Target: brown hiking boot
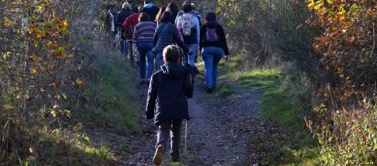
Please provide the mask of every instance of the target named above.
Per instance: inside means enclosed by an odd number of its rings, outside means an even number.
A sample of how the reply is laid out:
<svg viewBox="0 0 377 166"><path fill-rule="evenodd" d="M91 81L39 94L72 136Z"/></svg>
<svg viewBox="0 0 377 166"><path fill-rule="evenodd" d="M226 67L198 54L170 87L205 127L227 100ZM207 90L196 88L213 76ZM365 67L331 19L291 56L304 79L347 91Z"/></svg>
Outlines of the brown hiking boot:
<svg viewBox="0 0 377 166"><path fill-rule="evenodd" d="M156 149L153 159L154 164L158 166L159 165L161 165L163 156L164 148L162 145L159 145Z"/></svg>

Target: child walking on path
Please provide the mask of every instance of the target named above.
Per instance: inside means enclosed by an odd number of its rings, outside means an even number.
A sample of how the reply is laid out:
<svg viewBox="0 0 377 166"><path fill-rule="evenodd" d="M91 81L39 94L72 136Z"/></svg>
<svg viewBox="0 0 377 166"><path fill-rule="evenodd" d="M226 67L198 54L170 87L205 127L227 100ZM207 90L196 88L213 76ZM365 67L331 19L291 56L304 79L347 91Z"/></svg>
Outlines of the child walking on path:
<svg viewBox="0 0 377 166"><path fill-rule="evenodd" d="M150 82L147 99L146 110L146 118L150 119L154 118L154 122L157 127L157 138L156 149L153 161L155 165L160 165L162 161L163 155L167 148L169 137L171 146L170 153L170 157L173 162L178 162L180 159L179 149L181 140L181 127L183 119L189 120L188 105L187 98L191 98L193 94L193 85L191 82L188 70L179 63L180 57L180 47L173 45L167 45L163 51L163 57L164 63L158 71L152 75Z"/></svg>

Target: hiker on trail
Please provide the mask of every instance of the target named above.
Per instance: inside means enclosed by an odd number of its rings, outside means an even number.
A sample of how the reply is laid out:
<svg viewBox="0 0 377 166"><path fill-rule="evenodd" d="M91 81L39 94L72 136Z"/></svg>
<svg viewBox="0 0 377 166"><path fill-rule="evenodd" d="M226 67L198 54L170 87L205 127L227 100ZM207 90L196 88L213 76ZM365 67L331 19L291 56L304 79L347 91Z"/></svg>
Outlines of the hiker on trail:
<svg viewBox="0 0 377 166"><path fill-rule="evenodd" d="M153 22L150 18L148 14L144 12L143 12L139 15L139 19L138 17L139 22L135 27L134 29L133 42L136 46L138 50L139 54L139 73L140 79L139 83L149 83L149 80L154 71L154 64L155 56L152 51L154 45L153 43L153 39L156 27L156 23ZM146 68L146 58L148 62L147 67L147 71Z"/></svg>
<svg viewBox="0 0 377 166"><path fill-rule="evenodd" d="M132 44L134 29L135 25L139 23L139 19L138 21L139 15L139 11L137 6L133 6L135 7L132 7L132 14L128 17L126 19L123 24L123 29L125 30L125 34L124 39L126 42L128 46L130 46L129 52L130 62L130 63L133 68L134 64L134 54L132 46L133 46Z"/></svg>
<svg viewBox="0 0 377 166"><path fill-rule="evenodd" d="M179 10L175 18L175 22L174 23L176 24L178 20L178 17L183 15L184 14L183 10ZM183 2L182 5L183 6L187 4L191 4L191 1L189 0L187 0Z"/></svg>
<svg viewBox="0 0 377 166"><path fill-rule="evenodd" d="M184 43L191 49L193 50L191 54L188 55L188 64L192 66L193 68L195 65L195 60L199 46L200 32L200 28L199 21L197 17L197 16L192 14L192 7L190 2L189 4L185 4L182 6L183 14L177 18L177 25L176 23L177 29L181 32L183 39Z"/></svg>
<svg viewBox="0 0 377 166"><path fill-rule="evenodd" d="M166 11L168 11L172 12L173 16L173 19L176 20L178 12L179 12L179 9L176 3L172 2L170 2L166 7Z"/></svg>
<svg viewBox="0 0 377 166"><path fill-rule="evenodd" d="M196 7L195 3L191 3L192 9L192 13L198 17L200 28L202 25L202 16L197 10L197 5Z"/></svg>
<svg viewBox="0 0 377 166"><path fill-rule="evenodd" d="M132 13L130 7L132 6L127 2L126 2L122 4L122 7L121 11L119 11L117 16L116 23L118 30L120 30L122 35L123 33L124 34L123 24L127 17L129 17ZM122 36L122 39L120 43L121 57L124 57L126 60L126 57L129 51L130 51L130 47L127 43L123 35Z"/></svg>
<svg viewBox="0 0 377 166"><path fill-rule="evenodd" d="M181 39L179 35L178 31L176 27L173 23L173 16L171 12L165 11L164 11L160 20L161 23L158 26L154 35L154 42L153 40L154 45L153 52L156 56L156 70L159 70L160 68L163 64L163 59L162 52L165 47L169 45L176 44L177 44L183 49L184 53L188 54L188 55L192 53L192 51Z"/></svg>
<svg viewBox="0 0 377 166"><path fill-rule="evenodd" d="M144 2L144 6L141 11L142 12L146 12L150 17L152 21L154 21L157 14L159 10L159 8L154 5L151 1L147 0L145 1Z"/></svg>
<svg viewBox="0 0 377 166"><path fill-rule="evenodd" d="M154 22L157 23L158 26L160 24L160 20L163 12L165 11L166 7L161 7L160 6L159 11L156 16Z"/></svg>
<svg viewBox="0 0 377 166"><path fill-rule="evenodd" d="M218 70L218 65L224 54L228 57L229 56L229 52L226 41L225 34L223 27L216 21L216 14L212 12L208 12L205 17L205 24L201 27L200 32L200 41L199 45L201 52L202 58L204 62L205 83L207 87L207 93L212 93L215 89L217 84Z"/></svg>
<svg viewBox="0 0 377 166"><path fill-rule="evenodd" d="M150 119L154 118L154 124L158 127L157 132L157 140L155 154L153 160L155 165L160 165L162 161L163 155L168 145L169 137L171 146L170 153L170 159L174 162L178 162L180 159L179 147L180 148L181 129L182 121L186 119L189 120L188 105L187 98L191 98L193 93L193 85L191 84L187 69L179 63L180 56L180 48L175 45L169 45L163 49L163 58L165 63L161 68L161 69L152 75L148 92L146 110L146 118Z"/></svg>
<svg viewBox="0 0 377 166"><path fill-rule="evenodd" d="M120 38L120 32L117 36L118 31L117 33L116 25L115 20L116 22L117 13L113 11L112 12L112 7L111 5L107 5L106 10L107 8L106 20L105 27L110 33L111 38L113 45L112 43L112 47L115 47L117 42L119 42Z"/></svg>
<svg viewBox="0 0 377 166"><path fill-rule="evenodd" d="M108 21L106 25L107 25L108 28L107 29L111 32L111 36L114 37L115 37L116 33L116 27L115 20L117 16L117 13L116 13L112 11L112 7L109 5L105 8L107 8L107 19L108 17L107 21Z"/></svg>

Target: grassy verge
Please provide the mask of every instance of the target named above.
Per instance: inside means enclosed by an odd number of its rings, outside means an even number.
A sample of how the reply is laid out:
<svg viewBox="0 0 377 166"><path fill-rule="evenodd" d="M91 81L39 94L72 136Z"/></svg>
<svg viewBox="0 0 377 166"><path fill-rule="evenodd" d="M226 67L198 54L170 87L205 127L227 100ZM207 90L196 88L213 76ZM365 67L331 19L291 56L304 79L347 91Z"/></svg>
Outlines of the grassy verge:
<svg viewBox="0 0 377 166"><path fill-rule="evenodd" d="M140 130L139 119L140 105L137 92L135 88L134 79L135 72L133 69L117 56L110 53L104 53L98 57L90 68L94 70L91 77L89 77L88 89L88 101L90 102L91 106L87 108L89 111L81 116L84 121L86 121L88 125L114 127L121 129L125 129L138 132Z"/></svg>
<svg viewBox="0 0 377 166"><path fill-rule="evenodd" d="M309 104L310 100L310 96L306 90L306 79L301 75L288 75L284 73L280 67L274 67L258 68L251 70L244 70L242 67L242 61L240 56L235 56L229 61L220 63L221 76L220 79L222 83L219 92L232 92L227 85L227 81L234 81L239 84L245 85L251 88L256 88L263 91L261 109L261 113L266 120L270 120L278 122L281 126L284 132L291 137L288 142L281 140L275 140L279 150L269 158L269 163L275 165L281 165L276 161L281 161L282 157L286 158L285 163L287 165L314 165L318 164L318 158L315 138L307 132L304 119L306 116L310 116L310 109ZM256 135L257 138L251 138L252 140L257 139L263 139Z"/></svg>
<svg viewBox="0 0 377 166"><path fill-rule="evenodd" d="M83 88L71 89L66 94L85 94L75 97L67 97L66 102L71 114L64 116L51 117L46 114L31 116L24 121L18 120L13 120L1 121L2 124L6 124L4 130L14 129L14 132L8 132L7 140L9 146L5 147L8 150L1 150L0 157L1 165L76 165L80 163L79 165L116 165L117 161L112 155L106 145L100 144L93 145L90 138L80 130L89 126L102 127L110 127L124 131L140 132L139 116L140 104L134 82L134 71L115 55L109 54L112 51L102 51L96 50L96 52L72 63L80 62L78 72L83 80ZM14 126L20 126L20 129Z"/></svg>

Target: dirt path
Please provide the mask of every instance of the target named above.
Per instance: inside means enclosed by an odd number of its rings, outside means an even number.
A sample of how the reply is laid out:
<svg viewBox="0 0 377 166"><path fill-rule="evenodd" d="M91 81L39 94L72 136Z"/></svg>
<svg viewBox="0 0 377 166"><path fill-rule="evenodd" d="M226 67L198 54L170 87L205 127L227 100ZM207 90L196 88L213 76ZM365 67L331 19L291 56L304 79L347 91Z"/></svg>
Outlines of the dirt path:
<svg viewBox="0 0 377 166"><path fill-rule="evenodd" d="M187 144L187 152L184 147L185 143L184 133L185 129L185 125L183 125L182 132L181 165L194 166L229 166L262 165L268 165L267 158L274 151L275 139L281 136L279 127L273 123L268 122L261 120L259 111L261 92L252 88L229 82L231 90L235 92L231 96L220 97L217 93L207 95L202 78L196 78L195 84L194 97L189 100L189 107L191 119L188 123ZM152 120L146 120L144 117L144 110L145 104L148 85L144 84L137 84L141 101L141 107L144 109L140 113L140 119L144 126L142 134L120 133L113 131L91 131L87 133L95 143L107 145L112 153L119 161L119 165L132 166L148 166L153 165L152 161L156 139L155 127ZM168 154L165 154L162 165L172 165Z"/></svg>

